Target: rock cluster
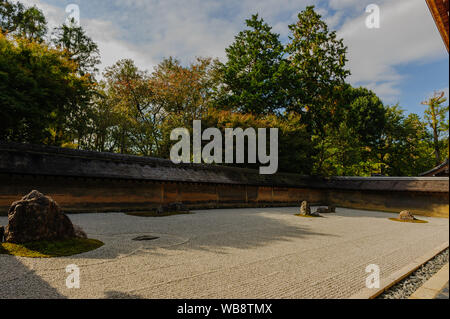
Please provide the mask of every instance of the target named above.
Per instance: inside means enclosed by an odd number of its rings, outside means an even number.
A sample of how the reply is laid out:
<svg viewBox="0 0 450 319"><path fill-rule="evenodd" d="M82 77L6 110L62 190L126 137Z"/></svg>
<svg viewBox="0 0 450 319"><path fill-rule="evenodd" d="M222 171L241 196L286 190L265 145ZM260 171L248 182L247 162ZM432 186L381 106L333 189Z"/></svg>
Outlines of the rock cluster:
<svg viewBox="0 0 450 319"><path fill-rule="evenodd" d="M52 199L35 190L34 190L20 200L13 203L10 208L8 214L8 224L5 229L4 237L6 242L15 243L24 243L43 240L59 240L63 239L74 238L78 235L84 237L85 233L80 229L75 229L71 221L61 210L58 204Z"/></svg>
<svg viewBox="0 0 450 319"><path fill-rule="evenodd" d="M327 207L321 207L317 208L315 212L311 212L311 209L309 203L306 201L302 201L300 208L300 215L309 216L320 216L320 214L325 213L335 213L336 207L333 205L331 205Z"/></svg>
<svg viewBox="0 0 450 319"><path fill-rule="evenodd" d="M300 208L300 215L307 216L321 216L316 212L312 213L311 210L309 203L306 201L302 201Z"/></svg>

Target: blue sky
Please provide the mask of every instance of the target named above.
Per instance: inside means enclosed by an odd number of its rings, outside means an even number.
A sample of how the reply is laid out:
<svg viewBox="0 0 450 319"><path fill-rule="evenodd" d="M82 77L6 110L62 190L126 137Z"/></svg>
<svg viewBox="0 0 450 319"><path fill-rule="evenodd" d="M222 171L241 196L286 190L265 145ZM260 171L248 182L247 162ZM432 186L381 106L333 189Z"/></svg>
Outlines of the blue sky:
<svg viewBox="0 0 450 319"><path fill-rule="evenodd" d="M308 5L315 5L317 10L348 47L348 67L352 73L348 81L354 86L364 86L375 91L386 104L398 103L409 112L414 112L422 115L424 107L420 103L436 90L444 90L448 98L449 76L449 57L424 0L289 0L69 0L21 0L28 5L37 5L46 15L51 27L61 24L66 19L65 7L71 3L79 5L82 26L99 45L102 56L102 69L122 58L133 58L139 67L150 70L164 57L174 56L187 64L198 56L210 56L225 59L224 49L232 42L235 35L244 28L244 20L258 12L284 40L290 34L287 26L296 21L297 14ZM379 29L365 28L366 6L371 3L376 4L381 8L381 25Z"/></svg>

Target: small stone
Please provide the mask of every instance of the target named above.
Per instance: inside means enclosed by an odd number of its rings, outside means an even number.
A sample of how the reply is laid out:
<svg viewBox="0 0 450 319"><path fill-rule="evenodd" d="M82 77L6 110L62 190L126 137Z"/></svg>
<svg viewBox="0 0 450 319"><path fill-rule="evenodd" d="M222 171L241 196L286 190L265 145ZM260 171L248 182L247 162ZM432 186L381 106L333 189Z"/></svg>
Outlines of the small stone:
<svg viewBox="0 0 450 319"><path fill-rule="evenodd" d="M87 239L87 235L80 226L74 224L73 226L75 234L76 237L78 238Z"/></svg>
<svg viewBox="0 0 450 319"><path fill-rule="evenodd" d="M410 211L406 210L399 212L399 218L400 220L404 220L411 221L416 220L416 219Z"/></svg>
<svg viewBox="0 0 450 319"><path fill-rule="evenodd" d="M329 212L328 208L324 207L320 207L318 208L317 208L315 213L318 214L325 213L329 213Z"/></svg>
<svg viewBox="0 0 450 319"><path fill-rule="evenodd" d="M334 206L329 206L327 207L321 207L317 208L315 213L318 214L324 214L331 213L335 213L335 211L336 207Z"/></svg>
<svg viewBox="0 0 450 319"><path fill-rule="evenodd" d="M162 214L164 211L164 209L162 205L159 205L156 209L156 213L158 214Z"/></svg>

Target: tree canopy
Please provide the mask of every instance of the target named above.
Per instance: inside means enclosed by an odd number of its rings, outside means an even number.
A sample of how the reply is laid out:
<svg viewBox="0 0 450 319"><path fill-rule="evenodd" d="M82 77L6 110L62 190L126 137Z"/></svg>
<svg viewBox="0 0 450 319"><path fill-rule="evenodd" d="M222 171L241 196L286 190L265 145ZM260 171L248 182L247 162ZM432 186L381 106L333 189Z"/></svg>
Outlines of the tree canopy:
<svg viewBox="0 0 450 319"><path fill-rule="evenodd" d="M169 140L172 129L183 126L192 131L192 120L201 119L203 127L216 127L223 132L226 128L279 127L279 167L281 171L310 175L348 175L369 176L374 174L414 176L429 169L448 156L448 106L443 93L437 93L423 103L426 107L423 120L419 115L406 113L399 105L386 105L372 90L347 84L347 48L311 5L297 15L297 21L289 26L290 36L284 43L265 20L257 14L247 19L245 28L237 34L232 44L225 49L226 57L224 62L208 57L198 58L185 65L175 57L163 58L153 70L142 70L130 59L119 60L99 75L100 53L98 47L82 27L72 22L55 28L49 37L45 16L35 7L27 7L19 2L0 0L0 140L45 144L84 149L168 158L174 141ZM241 163L236 165L253 168L255 164Z"/></svg>
<svg viewBox="0 0 450 319"><path fill-rule="evenodd" d="M285 49L279 39L279 35L272 32L270 26L256 14L246 21L247 29L237 35L233 44L226 48L227 60L225 64L219 65L223 84L223 91L221 103L223 106L238 110L244 113L264 114L275 113L288 107L290 103L290 98L286 89L288 83L290 70L286 59L284 59Z"/></svg>
<svg viewBox="0 0 450 319"><path fill-rule="evenodd" d="M43 13L37 8L35 6L27 8L20 2L16 2L14 3L8 0L0 0L0 31L4 34L8 34L20 36L32 40L43 41L47 31L47 22Z"/></svg>
<svg viewBox="0 0 450 319"><path fill-rule="evenodd" d="M8 40L4 35L0 34L0 138L24 142L53 144L62 139L62 130L68 114L72 111L73 106L70 102L74 100L82 100L88 84L86 78L80 77L77 73L77 66L65 57L62 52L51 48L44 44L22 38L12 41Z"/></svg>

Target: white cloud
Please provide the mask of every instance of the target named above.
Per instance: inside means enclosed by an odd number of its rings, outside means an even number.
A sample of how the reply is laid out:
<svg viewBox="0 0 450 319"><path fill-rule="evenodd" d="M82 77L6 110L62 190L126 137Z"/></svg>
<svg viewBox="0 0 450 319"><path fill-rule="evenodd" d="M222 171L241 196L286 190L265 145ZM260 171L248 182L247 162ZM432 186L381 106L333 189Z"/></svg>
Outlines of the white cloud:
<svg viewBox="0 0 450 319"><path fill-rule="evenodd" d="M116 62L121 59L132 59L139 68L149 70L151 71L156 64L150 55L147 55L138 48L131 44L118 39L118 34L119 32L111 22L100 20L84 20L83 25L88 35L94 39L98 45L101 55L101 64L99 68L101 71L106 67L113 65Z"/></svg>
<svg viewBox="0 0 450 319"><path fill-rule="evenodd" d="M353 8L357 7L360 8L364 5L364 1L358 0L330 0L329 3L330 8L337 10L349 8L349 7Z"/></svg>
<svg viewBox="0 0 450 319"><path fill-rule="evenodd" d="M101 56L101 64L98 69L102 70L108 66L112 65L120 59L128 58L133 59L139 68L150 70L156 65L150 55L146 55L141 49L134 46L130 43L120 40L119 31L113 22L99 19L84 19L82 16L81 23L86 32L97 44L99 48ZM41 0L21 0L19 1L27 6L35 6L43 11L47 19L49 31L61 25L66 20L66 14L64 9L50 5Z"/></svg>
<svg viewBox="0 0 450 319"><path fill-rule="evenodd" d="M399 82L391 81L387 81L389 82L366 82L363 86L368 88L372 90L386 102L393 104L400 102L399 99L400 93L401 95L401 90L395 85Z"/></svg>
<svg viewBox="0 0 450 319"><path fill-rule="evenodd" d="M349 79L352 84L365 86L373 90L382 97L385 102L396 103L402 93L399 88L407 79L398 70L398 66L404 66L410 63L425 63L447 56L444 47L425 2L421 0L378 0L377 4L381 7L381 29L366 29L365 24L365 8L373 0L331 0L325 5L323 1L295 0L226 0L220 1L186 0L78 0L81 11L81 21L87 32L98 44L102 55L102 68L111 65L119 59L132 58L139 67L150 70L163 57L174 56L186 63L191 61L197 56L208 56L224 58L226 47L231 44L235 36L244 26L244 20L254 13L258 13L285 39L289 32L288 25L295 22L297 14L308 5L316 4L316 8L333 30L338 27L338 36L343 38L348 48L349 67L353 75ZM51 27L61 24L65 18L64 8L47 4L45 0L21 0L29 5L34 3L43 10L49 21Z"/></svg>
<svg viewBox="0 0 450 319"><path fill-rule="evenodd" d="M210 56L224 58L225 54L225 48L231 44L236 34L243 28L245 19L249 18L252 14L257 13L267 21L270 25L274 26L274 31L285 37L288 33L288 24L294 21L297 13L304 8L307 0L239 0L217 1L192 0L188 1L178 0L152 1L129 0L115 2L120 8L129 9L118 17L124 23L118 22L126 29L126 33L139 43L140 47L156 59L174 55L186 62L197 56Z"/></svg>
<svg viewBox="0 0 450 319"><path fill-rule="evenodd" d="M421 0L398 0L394 2L386 1L381 4L381 29L366 29L365 24L366 13L345 23L337 34L343 38L345 43L349 48L349 66L352 73L350 80L353 84L367 85L388 102L393 102L400 92L398 87L403 77L395 68L406 63L431 61L437 58L443 57L446 53L441 40L425 2Z"/></svg>

